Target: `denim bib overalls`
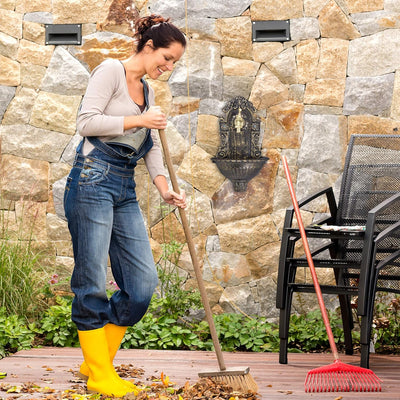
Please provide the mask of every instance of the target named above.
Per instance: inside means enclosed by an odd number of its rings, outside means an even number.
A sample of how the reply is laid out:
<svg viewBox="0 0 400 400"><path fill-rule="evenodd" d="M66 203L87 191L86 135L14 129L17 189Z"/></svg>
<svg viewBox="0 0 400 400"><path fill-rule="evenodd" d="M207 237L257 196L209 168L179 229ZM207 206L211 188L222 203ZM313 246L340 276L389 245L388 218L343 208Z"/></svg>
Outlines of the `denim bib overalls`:
<svg viewBox="0 0 400 400"><path fill-rule="evenodd" d="M72 239L75 265L71 280L71 289L75 295L72 306L72 318L79 331L97 329L109 323L121 326L130 326L138 322L146 312L158 280L147 232L137 200L135 191L134 170L137 163L151 148L153 144L149 128L143 141L137 149L130 146L104 143L95 137L86 138L96 147L86 156L81 153L83 140L78 146L73 166L67 180L64 198L65 213ZM109 299L106 293L107 268L109 258L114 279L119 288ZM148 104L146 83L143 83L146 104Z"/></svg>

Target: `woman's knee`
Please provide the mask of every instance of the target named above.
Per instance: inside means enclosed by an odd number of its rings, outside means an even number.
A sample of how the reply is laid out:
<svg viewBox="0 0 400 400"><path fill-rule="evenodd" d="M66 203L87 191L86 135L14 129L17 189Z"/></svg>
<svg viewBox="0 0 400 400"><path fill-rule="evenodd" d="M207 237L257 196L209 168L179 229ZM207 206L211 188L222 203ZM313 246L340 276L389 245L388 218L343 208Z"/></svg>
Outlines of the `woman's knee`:
<svg viewBox="0 0 400 400"><path fill-rule="evenodd" d="M149 306L151 299L151 297L147 299L143 298L140 302L134 301L128 302L127 307L123 313L120 313L118 320L119 324L123 326L133 326L141 320L145 314Z"/></svg>

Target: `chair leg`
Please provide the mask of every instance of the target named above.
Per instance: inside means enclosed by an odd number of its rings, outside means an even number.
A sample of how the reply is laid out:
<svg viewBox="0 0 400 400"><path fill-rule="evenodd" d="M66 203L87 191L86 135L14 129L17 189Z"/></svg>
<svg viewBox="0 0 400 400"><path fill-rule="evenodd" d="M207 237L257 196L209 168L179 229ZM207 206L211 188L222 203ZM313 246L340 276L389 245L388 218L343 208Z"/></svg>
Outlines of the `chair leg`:
<svg viewBox="0 0 400 400"><path fill-rule="evenodd" d="M366 368L369 369L369 360L370 348L369 350L370 345L368 344L361 344L361 354L360 365L362 368Z"/></svg>
<svg viewBox="0 0 400 400"><path fill-rule="evenodd" d="M280 308L279 331L280 342L279 359L279 364L288 364L287 350L288 352L288 337L289 325L290 313L290 309L288 310L286 306L285 308L281 309Z"/></svg>
<svg viewBox="0 0 400 400"><path fill-rule="evenodd" d="M338 295L340 305L342 320L344 337L345 351L346 355L352 355L354 351L353 348L352 331L354 327L351 304L351 296L341 294L343 295ZM335 269L334 272L337 285L343 284L343 272ZM332 258L336 256L335 253L331 253Z"/></svg>
<svg viewBox="0 0 400 400"><path fill-rule="evenodd" d="M288 284L295 275L296 269L293 270L287 257L292 257L296 241L289 236L288 232L284 229L282 237L281 253L280 255L276 303L276 307L280 309L279 328L280 345L279 356L279 364L288 364L288 359L287 355L288 349L288 335L289 331L290 315L293 292ZM290 222L286 222L285 226L289 223ZM289 219L287 215L285 219Z"/></svg>
<svg viewBox="0 0 400 400"><path fill-rule="evenodd" d="M375 285L372 291L371 289L370 298L368 301L367 308L367 312L365 316L361 316L361 332L360 336L361 352L361 357L360 366L364 368L369 368L370 344L372 329L372 325L374 310L375 295L376 291L375 292Z"/></svg>
<svg viewBox="0 0 400 400"><path fill-rule="evenodd" d="M368 307L367 315L361 317L361 333L360 337L361 353L360 366L363 368L369 368L370 345L370 341L372 328L373 311L371 314ZM373 310L373 304L372 307Z"/></svg>
<svg viewBox="0 0 400 400"><path fill-rule="evenodd" d="M280 338L279 360L279 363L282 364L287 364L288 362L287 349L288 351L288 339L287 337L285 338Z"/></svg>
<svg viewBox="0 0 400 400"><path fill-rule="evenodd" d="M277 288L276 303L276 307L280 309L284 306L286 300L287 294L287 290L288 276L290 273L290 264L288 258L292 257L294 252L295 240L291 239L287 231L285 229L282 235L280 256L279 261L278 275Z"/></svg>
<svg viewBox="0 0 400 400"><path fill-rule="evenodd" d="M369 368L370 341L371 335L371 330L372 316L368 310L366 316L361 316L361 332L360 336L361 354L360 366L364 368Z"/></svg>
<svg viewBox="0 0 400 400"><path fill-rule="evenodd" d="M292 300L293 291L289 289L287 291L287 295L284 308L280 309L279 330L280 343L279 360L279 364L288 364L288 359L287 355L288 351L288 340L289 332L290 316Z"/></svg>
<svg viewBox="0 0 400 400"><path fill-rule="evenodd" d="M350 296L346 295L339 295L339 299L342 319L344 337L345 351L346 355L352 355L354 351L353 349L352 330L354 326L353 323L352 312L351 305Z"/></svg>

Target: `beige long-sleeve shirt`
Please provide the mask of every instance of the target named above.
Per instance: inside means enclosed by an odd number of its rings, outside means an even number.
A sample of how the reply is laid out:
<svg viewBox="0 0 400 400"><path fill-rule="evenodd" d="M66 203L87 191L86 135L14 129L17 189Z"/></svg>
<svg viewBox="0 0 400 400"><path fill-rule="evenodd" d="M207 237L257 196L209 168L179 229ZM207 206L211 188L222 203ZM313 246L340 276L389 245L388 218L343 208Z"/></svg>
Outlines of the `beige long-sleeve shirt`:
<svg viewBox="0 0 400 400"><path fill-rule="evenodd" d="M99 139L105 142L116 141L119 137L135 133L139 128L124 130L124 117L131 115L141 115L140 107L133 101L129 94L126 79L124 66L120 61L113 59L109 59L104 61L92 71L86 91L77 118L77 130L82 137L95 136ZM154 145L150 151L145 155L144 160L152 181L158 175L166 175L160 146L156 129L151 132ZM83 148L83 154L86 155L93 149L93 145L86 139ZM154 105L155 101L153 88L149 87L149 106Z"/></svg>

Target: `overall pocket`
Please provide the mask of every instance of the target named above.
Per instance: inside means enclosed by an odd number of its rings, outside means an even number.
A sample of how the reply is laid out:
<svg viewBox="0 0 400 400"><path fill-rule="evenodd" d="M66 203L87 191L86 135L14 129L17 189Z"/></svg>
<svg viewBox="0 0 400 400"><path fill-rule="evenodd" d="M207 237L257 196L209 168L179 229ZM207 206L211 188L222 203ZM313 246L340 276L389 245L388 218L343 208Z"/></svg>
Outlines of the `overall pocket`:
<svg viewBox="0 0 400 400"><path fill-rule="evenodd" d="M103 181L107 178L108 171L108 167L95 162L89 159L86 159L79 176L79 185L93 185L98 184Z"/></svg>

